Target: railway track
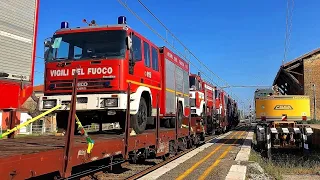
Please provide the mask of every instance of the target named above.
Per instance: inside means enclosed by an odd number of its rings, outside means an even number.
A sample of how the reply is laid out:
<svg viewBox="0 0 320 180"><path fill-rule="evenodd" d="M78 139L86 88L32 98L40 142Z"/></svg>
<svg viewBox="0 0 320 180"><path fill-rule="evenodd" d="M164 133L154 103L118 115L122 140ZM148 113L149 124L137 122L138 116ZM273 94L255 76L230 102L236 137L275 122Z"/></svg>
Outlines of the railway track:
<svg viewBox="0 0 320 180"><path fill-rule="evenodd" d="M91 180L95 179L104 180L129 179L129 180L133 179L137 179L163 166L184 155L211 141L216 139L226 134L222 134L220 135L216 135L206 136L204 141L201 145L193 147L184 151L180 152L176 155L172 157L167 158L166 160L160 159L148 159L146 160L142 163L132 164L127 162L121 163L118 164L121 166L114 167L113 170L112 169L111 171L109 167L107 171L100 170L102 171L93 170L92 173L81 178L81 180ZM235 129L239 129L245 127L243 126L239 126Z"/></svg>
<svg viewBox="0 0 320 180"><path fill-rule="evenodd" d="M174 160L195 149L206 143L215 139L219 137L221 135L213 135L209 136L205 136L205 142L198 146L194 147L182 152L179 152L176 156L170 157L169 158L165 160L161 159L148 159L146 160L142 163L132 164L127 162L121 163L118 164L121 165L121 168L117 167L113 168L113 170L105 171L107 172L100 171L96 172L96 170L92 170L92 173L88 172L90 174L81 178L81 180L92 180L96 179L103 180L127 179L136 179L145 175L154 170L159 168L164 165ZM80 176L72 176L73 179ZM106 167L106 169L111 169L107 167Z"/></svg>

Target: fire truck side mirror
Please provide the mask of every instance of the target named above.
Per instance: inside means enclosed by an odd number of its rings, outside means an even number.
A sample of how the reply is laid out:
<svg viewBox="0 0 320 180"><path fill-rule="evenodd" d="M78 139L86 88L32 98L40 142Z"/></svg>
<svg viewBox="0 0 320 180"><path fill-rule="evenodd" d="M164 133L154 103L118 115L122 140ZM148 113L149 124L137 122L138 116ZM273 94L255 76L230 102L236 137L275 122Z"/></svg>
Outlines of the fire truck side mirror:
<svg viewBox="0 0 320 180"><path fill-rule="evenodd" d="M127 36L126 40L127 50L131 50L132 46L132 40L130 36Z"/></svg>
<svg viewBox="0 0 320 180"><path fill-rule="evenodd" d="M44 43L45 48L46 47L50 47L51 45L51 40L45 40Z"/></svg>

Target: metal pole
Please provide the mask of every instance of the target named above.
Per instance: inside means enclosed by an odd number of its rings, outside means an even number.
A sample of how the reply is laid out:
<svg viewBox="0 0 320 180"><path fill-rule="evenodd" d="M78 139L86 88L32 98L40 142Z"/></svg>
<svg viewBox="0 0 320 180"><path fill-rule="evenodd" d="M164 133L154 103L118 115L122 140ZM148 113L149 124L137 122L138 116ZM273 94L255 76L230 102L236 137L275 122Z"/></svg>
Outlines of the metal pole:
<svg viewBox="0 0 320 180"><path fill-rule="evenodd" d="M179 122L178 124L179 114L179 99L177 99L176 102L176 117L175 126L176 140L176 144L178 141L177 142L178 139L178 129L179 127L178 126Z"/></svg>
<svg viewBox="0 0 320 180"><path fill-rule="evenodd" d="M127 160L129 158L128 153L128 148L130 133L130 95L131 83L128 83L127 96L127 106L126 115L125 130L125 134L124 141L125 139L124 159Z"/></svg>
<svg viewBox="0 0 320 180"><path fill-rule="evenodd" d="M13 109L9 111L9 129L13 129L16 125L16 118L17 120L16 115L16 111L17 113L16 109ZM16 134L16 132L13 132L9 134L8 137L9 139L13 139Z"/></svg>
<svg viewBox="0 0 320 180"><path fill-rule="evenodd" d="M159 146L159 139L160 131L159 133L160 129L160 121L159 112L160 114L159 109L159 98L160 100L159 96L159 92L157 95L157 107L156 122L156 154L157 154Z"/></svg>
<svg viewBox="0 0 320 180"><path fill-rule="evenodd" d="M62 177L65 178L69 177L71 175L72 167L71 161L73 145L75 124L76 103L77 91L78 75L76 70L74 77L73 84L73 88L71 100L71 104L69 113L67 130L65 143L64 156L63 172Z"/></svg>
<svg viewBox="0 0 320 180"><path fill-rule="evenodd" d="M313 100L314 110L313 119L316 120L316 96L315 89L316 91L315 87L315 84L313 84Z"/></svg>

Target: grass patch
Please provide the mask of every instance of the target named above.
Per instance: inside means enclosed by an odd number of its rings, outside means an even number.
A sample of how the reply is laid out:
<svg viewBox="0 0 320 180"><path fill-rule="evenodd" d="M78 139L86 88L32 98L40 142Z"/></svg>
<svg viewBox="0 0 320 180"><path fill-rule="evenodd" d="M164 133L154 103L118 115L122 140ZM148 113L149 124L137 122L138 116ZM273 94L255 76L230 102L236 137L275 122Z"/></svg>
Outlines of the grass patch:
<svg viewBox="0 0 320 180"><path fill-rule="evenodd" d="M320 120L317 120L313 119L309 121L306 122L309 124L320 124Z"/></svg>
<svg viewBox="0 0 320 180"><path fill-rule="evenodd" d="M274 178L278 180L282 180L283 179L282 175L286 174L287 175L296 175L300 174L302 175L311 174L315 174L319 172L320 170L320 159L318 154L316 155L311 155L313 156L308 159L310 160L304 160L301 158L291 158L288 160L276 162L269 161L262 157L261 155L254 151L251 151L249 159L250 161L254 161L260 164L260 165L265 171L268 174Z"/></svg>
<svg viewBox="0 0 320 180"><path fill-rule="evenodd" d="M269 162L262 157L256 152L252 150L249 157L249 161L253 161L258 163L264 170L267 174L277 179L281 180L282 179L281 170L274 165L273 163Z"/></svg>
<svg viewBox="0 0 320 180"><path fill-rule="evenodd" d="M320 124L320 120L312 119L313 120L305 121L297 121L297 124Z"/></svg>

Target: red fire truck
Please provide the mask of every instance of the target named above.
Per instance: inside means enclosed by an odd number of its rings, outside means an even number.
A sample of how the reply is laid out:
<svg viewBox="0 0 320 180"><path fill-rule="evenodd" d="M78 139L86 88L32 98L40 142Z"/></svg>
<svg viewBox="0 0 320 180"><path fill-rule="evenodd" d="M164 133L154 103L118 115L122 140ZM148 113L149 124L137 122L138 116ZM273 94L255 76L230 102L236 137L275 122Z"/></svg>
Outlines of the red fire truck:
<svg viewBox="0 0 320 180"><path fill-rule="evenodd" d="M223 90L216 88L215 91L215 95L216 99L215 104L217 116L216 116L217 121L216 132L218 132L222 133L227 131L228 120L227 117L227 109L228 95Z"/></svg>
<svg viewBox="0 0 320 180"><path fill-rule="evenodd" d="M206 124L206 129L209 134L213 131L214 131L215 127L214 125L216 117L215 98L215 87L210 84L202 79L200 73L197 74L199 75L194 74L190 74L189 76L190 92L190 99L191 115L195 117L200 117L204 120L204 124Z"/></svg>
<svg viewBox="0 0 320 180"><path fill-rule="evenodd" d="M38 14L39 0L22 0L18 2L14 1L0 1L5 4L0 5L0 10L1 14L0 19L0 63L1 61L0 70L0 110L15 110L21 106L31 95L33 91L34 68L36 45L38 18Z"/></svg>
<svg viewBox="0 0 320 180"><path fill-rule="evenodd" d="M227 109L226 113L227 121L228 125L227 123L227 130L229 130L234 127L238 125L239 121L237 114L238 112L237 105L235 101L236 100L233 100L231 96L228 95L227 102Z"/></svg>
<svg viewBox="0 0 320 180"><path fill-rule="evenodd" d="M189 64L165 47L159 47L131 28L126 23L126 17L120 16L116 25L99 26L93 21L86 27L70 28L67 22L61 22L61 29L57 30L51 39L45 42L46 51L45 56L45 87L44 96L40 98L39 109L43 111L51 108L59 104L63 105L57 112L57 122L58 128L66 128L67 124L67 120L72 88L73 74L77 71L79 79L77 101L77 113L83 124L89 124L94 122L105 123L111 123L117 127L124 129L124 122L127 105L127 93L128 83L130 83L130 102L131 126L136 133L142 133L146 128L147 123L153 125L156 114L157 97L159 94L160 114L161 121L166 128L175 127L175 121L176 111L178 111L178 119L179 125L181 125L183 116L188 116L190 112L189 107Z"/></svg>

